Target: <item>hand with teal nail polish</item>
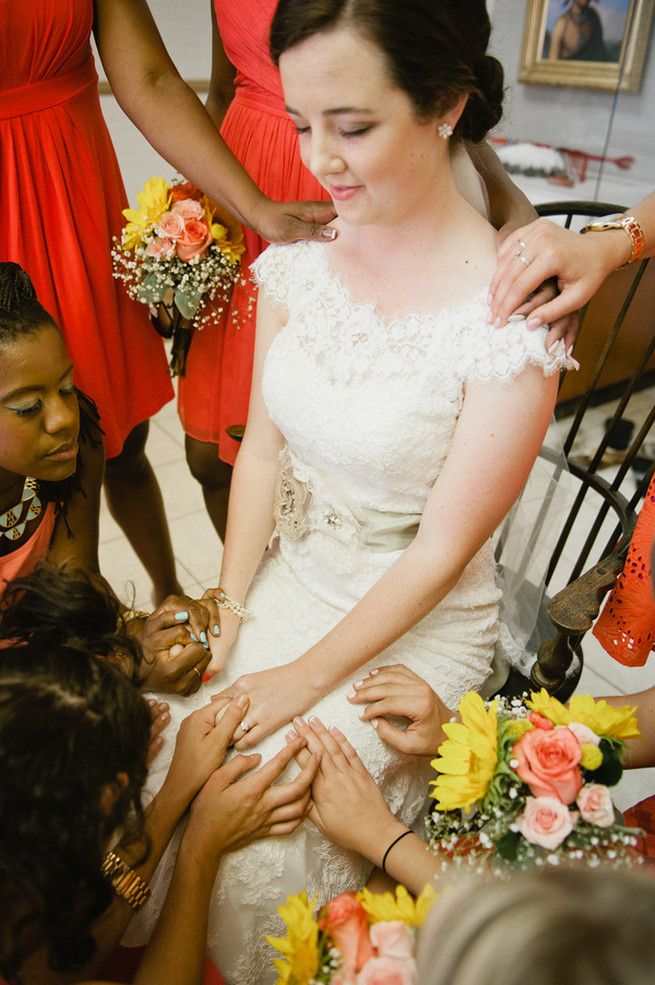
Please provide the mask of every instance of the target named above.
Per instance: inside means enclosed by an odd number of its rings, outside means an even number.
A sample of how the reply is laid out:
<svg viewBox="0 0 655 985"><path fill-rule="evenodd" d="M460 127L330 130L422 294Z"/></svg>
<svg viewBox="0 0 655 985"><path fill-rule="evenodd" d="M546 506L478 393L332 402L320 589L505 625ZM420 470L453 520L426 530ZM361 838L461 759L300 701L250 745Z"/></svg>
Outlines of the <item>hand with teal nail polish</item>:
<svg viewBox="0 0 655 985"><path fill-rule="evenodd" d="M186 597L170 596L151 615L141 626L142 632L141 641L145 657L141 667L141 680L148 689L183 694L192 694L202 685L202 677L209 661L208 631L210 620L210 612L205 604Z"/></svg>

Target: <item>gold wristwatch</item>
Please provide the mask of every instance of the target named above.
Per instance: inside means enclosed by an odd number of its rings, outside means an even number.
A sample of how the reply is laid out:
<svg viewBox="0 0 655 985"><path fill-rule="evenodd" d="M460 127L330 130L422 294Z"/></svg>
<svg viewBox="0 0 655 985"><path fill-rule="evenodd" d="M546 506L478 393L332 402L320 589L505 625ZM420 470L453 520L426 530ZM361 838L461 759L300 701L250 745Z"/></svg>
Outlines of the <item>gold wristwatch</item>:
<svg viewBox="0 0 655 985"><path fill-rule="evenodd" d="M117 855L112 851L107 851L103 859L101 871L109 879L116 894L127 901L135 911L140 909L147 901L151 895L151 891L147 883Z"/></svg>
<svg viewBox="0 0 655 985"><path fill-rule="evenodd" d="M645 244L645 238L642 228L633 216L621 216L616 219L588 224L580 230L581 234L617 229L622 229L630 239L631 250L628 259L616 269L622 269L639 259L644 252Z"/></svg>

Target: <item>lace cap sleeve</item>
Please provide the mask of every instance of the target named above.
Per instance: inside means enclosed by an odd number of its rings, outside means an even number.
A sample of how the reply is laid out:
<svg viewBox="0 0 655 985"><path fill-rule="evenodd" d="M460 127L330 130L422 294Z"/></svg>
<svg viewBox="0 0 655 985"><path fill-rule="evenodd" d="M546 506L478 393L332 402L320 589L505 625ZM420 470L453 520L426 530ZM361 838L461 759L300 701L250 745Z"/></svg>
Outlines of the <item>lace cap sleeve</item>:
<svg viewBox="0 0 655 985"><path fill-rule="evenodd" d="M298 272L300 263L300 269L304 266L302 262L306 252L304 242L287 245L270 245L251 265L252 276L260 291L264 293L267 299L277 305L289 308L290 303L299 290L301 283Z"/></svg>
<svg viewBox="0 0 655 985"><path fill-rule="evenodd" d="M577 361L567 354L564 341L560 340L547 351L545 345L547 327L528 329L523 316L511 316L506 327L498 328L485 324L463 324L459 336L458 374L463 382L477 382L488 383L493 381L508 382L530 365L541 366L545 377L564 370L580 369Z"/></svg>

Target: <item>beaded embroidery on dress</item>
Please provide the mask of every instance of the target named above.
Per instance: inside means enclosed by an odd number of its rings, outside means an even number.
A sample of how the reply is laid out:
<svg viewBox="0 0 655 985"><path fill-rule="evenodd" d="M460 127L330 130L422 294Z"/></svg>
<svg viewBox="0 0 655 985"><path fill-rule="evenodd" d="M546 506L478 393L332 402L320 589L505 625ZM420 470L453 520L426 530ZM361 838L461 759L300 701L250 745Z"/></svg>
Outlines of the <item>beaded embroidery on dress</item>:
<svg viewBox="0 0 655 985"><path fill-rule="evenodd" d="M243 673L282 665L296 658L333 628L399 556L415 528L448 452L468 381L509 380L529 364L541 365L545 373L557 372L565 362L564 347L548 355L544 346L545 330L527 331L523 319L514 320L505 332L487 326L486 291L456 309L414 314L384 324L370 305L356 305L328 267L328 245L305 243L269 248L254 264L254 273L267 297L287 310L290 318L271 344L264 368L263 389L269 414L286 439L277 509L278 529L245 601L253 617L239 629L237 640L219 677L189 700L166 695L175 723ZM371 866L361 858L332 845L306 820L291 837L260 841L227 857L221 865L209 921L209 953L229 985L268 985L276 980L271 951L263 936L282 932L276 907L304 887L322 903L346 889L360 888ZM499 632L498 599L490 541L477 553L448 597L407 634L356 673L363 678L373 666L402 662L427 680L452 708L468 689L478 689L486 679ZM341 729L357 749L394 812L409 826L421 816L431 767L388 748L346 699L354 680L350 677L319 701L310 712ZM155 923L174 864L174 848L169 849L152 884L153 898L134 919L127 941L139 944ZM159 788L171 757L176 724L164 732L166 746L154 762L149 788ZM266 761L285 744L283 727L254 747Z"/></svg>

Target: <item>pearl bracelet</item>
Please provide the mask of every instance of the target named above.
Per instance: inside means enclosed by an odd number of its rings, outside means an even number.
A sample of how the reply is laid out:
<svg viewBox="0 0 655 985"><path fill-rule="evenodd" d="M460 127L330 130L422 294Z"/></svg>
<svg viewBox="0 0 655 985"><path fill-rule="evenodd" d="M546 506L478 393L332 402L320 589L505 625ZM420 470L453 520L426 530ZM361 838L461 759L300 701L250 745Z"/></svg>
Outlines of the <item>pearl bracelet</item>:
<svg viewBox="0 0 655 985"><path fill-rule="evenodd" d="M216 603L219 608L231 610L238 618L240 623L247 621L252 614L245 606L229 597L223 591L219 589L218 594L215 598Z"/></svg>

